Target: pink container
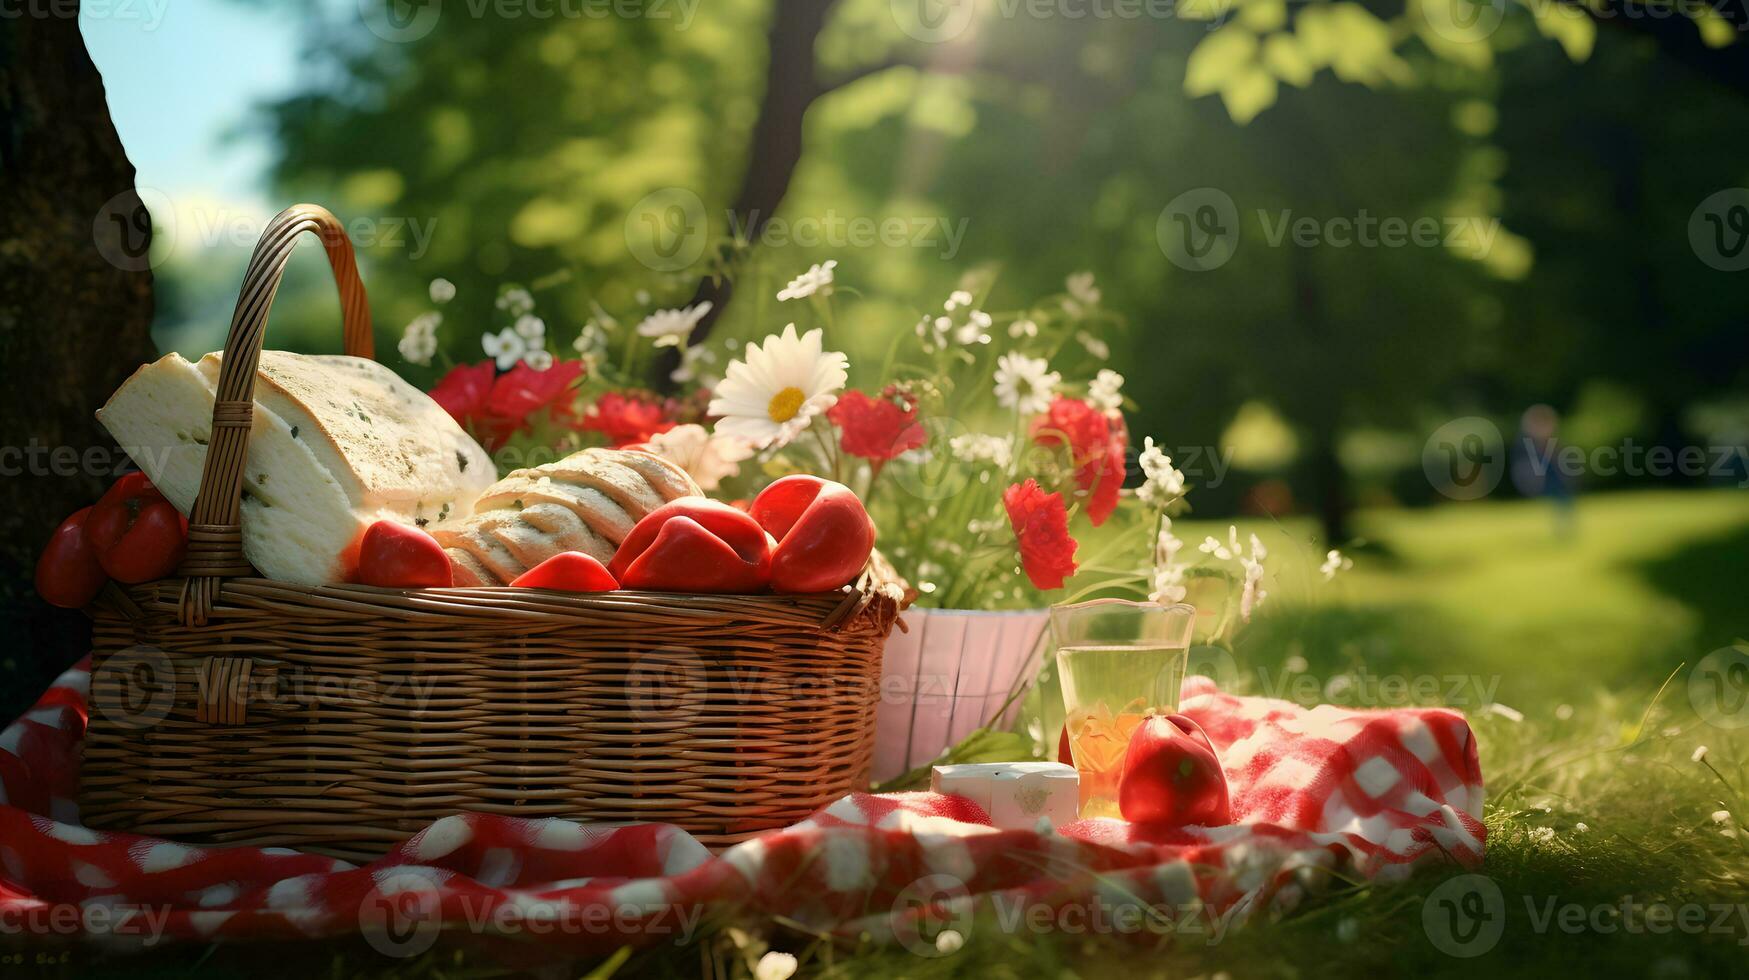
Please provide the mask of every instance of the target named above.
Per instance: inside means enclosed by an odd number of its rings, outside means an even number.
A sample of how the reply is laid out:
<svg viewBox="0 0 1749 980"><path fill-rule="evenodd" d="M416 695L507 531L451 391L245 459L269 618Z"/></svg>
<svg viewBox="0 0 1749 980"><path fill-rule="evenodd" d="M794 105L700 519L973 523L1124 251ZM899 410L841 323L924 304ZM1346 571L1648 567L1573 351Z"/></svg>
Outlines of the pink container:
<svg viewBox="0 0 1749 980"><path fill-rule="evenodd" d="M912 608L902 613L909 632L892 631L885 646L872 778L878 783L929 763L981 726L1012 726L1024 692L1038 674L1049 610L978 611Z"/></svg>

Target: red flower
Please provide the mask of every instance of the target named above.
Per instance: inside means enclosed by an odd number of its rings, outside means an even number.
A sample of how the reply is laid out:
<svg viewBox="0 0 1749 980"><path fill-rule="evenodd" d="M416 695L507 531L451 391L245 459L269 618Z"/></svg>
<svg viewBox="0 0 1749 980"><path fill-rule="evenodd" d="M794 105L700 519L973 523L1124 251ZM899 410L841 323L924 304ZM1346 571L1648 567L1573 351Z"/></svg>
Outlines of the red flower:
<svg viewBox="0 0 1749 980"><path fill-rule="evenodd" d="M615 448L647 441L652 435L675 428L676 422L669 416L661 403L634 395L629 396L615 392L603 394L584 416L579 428L603 433Z"/></svg>
<svg viewBox="0 0 1749 980"><path fill-rule="evenodd" d="M494 451L517 432L527 428L535 414L543 409L549 409L555 418L562 418L568 410L567 395L572 384L584 371L581 361L559 361L545 370L536 370L522 362L500 377L490 361L454 366L432 390L429 395L490 451Z"/></svg>
<svg viewBox="0 0 1749 980"><path fill-rule="evenodd" d="M1077 567L1073 557L1078 544L1069 533L1066 507L1060 493L1045 493L1034 480L1029 478L1024 482L1012 485L1003 493L1003 502L1016 536L1023 569L1034 586L1042 590L1061 588L1066 578L1075 574Z"/></svg>
<svg viewBox="0 0 1749 980"><path fill-rule="evenodd" d="M525 422L542 409L550 409L556 417L563 414L566 408L565 397L571 386L583 373L584 367L580 360L557 361L545 370L538 370L521 361L497 379L487 400L486 411L493 418Z"/></svg>
<svg viewBox="0 0 1749 980"><path fill-rule="evenodd" d="M893 386L888 386L879 398L871 398L858 390L847 391L827 413L828 418L842 429L841 446L846 453L870 460L886 461L925 444L926 435L923 426L916 421L917 412L915 398L897 392Z"/></svg>
<svg viewBox="0 0 1749 980"><path fill-rule="evenodd" d="M1087 511L1091 524L1100 526L1116 508L1125 473L1127 433L1121 423L1115 426L1107 415L1087 402L1058 395L1045 413L1034 420L1031 431L1034 441L1045 446L1068 444L1076 471L1076 482L1081 491L1088 494Z"/></svg>

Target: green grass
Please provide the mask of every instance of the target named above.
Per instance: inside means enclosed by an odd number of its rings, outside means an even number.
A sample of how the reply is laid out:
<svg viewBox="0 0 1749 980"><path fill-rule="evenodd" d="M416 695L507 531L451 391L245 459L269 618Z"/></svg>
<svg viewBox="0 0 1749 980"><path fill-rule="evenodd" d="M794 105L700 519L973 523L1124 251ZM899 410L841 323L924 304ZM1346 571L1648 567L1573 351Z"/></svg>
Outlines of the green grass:
<svg viewBox="0 0 1749 980"><path fill-rule="evenodd" d="M1453 694L1476 728L1488 787L1486 875L1499 890L1500 939L1480 957L1459 959L1436 947L1423 923L1424 899L1457 872L1433 867L1402 885L1350 883L1282 918L1262 915L1218 943L1010 934L988 918L973 923L964 949L930 960L891 948L837 948L789 927L762 922L717 932L700 947L640 952L623 965L622 972L697 974L703 962L734 976L767 944L800 954L806 971L838 976L1253 976L1401 974L1710 976L1739 971L1749 950L1749 909L1749 867L1749 838L1737 833L1742 791L1749 790L1749 731L1710 723L1697 712L1709 688L1690 689L1691 669L1700 657L1749 636L1749 495L1727 492L1621 494L1582 499L1570 535L1559 536L1547 508L1527 501L1358 514L1355 568L1326 584L1315 570L1324 553L1307 522L1245 522L1269 544L1276 575L1263 615L1236 638L1223 681L1253 693L1270 692L1291 664L1319 691L1355 704L1403 700L1375 683L1382 677L1439 677L1438 703ZM472 976L496 973L480 956L449 951L395 964L339 946L285 950L284 964L303 963L305 975ZM1696 907L1707 919L1699 932L1606 931L1582 923L1572 932L1544 913L1581 915L1607 927L1624 900ZM106 965L149 977L158 962L175 971L198 959L215 972L243 972L259 950L184 951ZM1179 533L1193 544L1226 524L1182 522ZM554 976L582 976L594 963L551 964ZM1749 722L1748 705L1738 714L1711 717ZM82 973L103 965L81 956ZM1715 930L1715 905L1729 915ZM1490 699L1523 715L1487 708ZM1690 760L1704 743L1706 764Z"/></svg>

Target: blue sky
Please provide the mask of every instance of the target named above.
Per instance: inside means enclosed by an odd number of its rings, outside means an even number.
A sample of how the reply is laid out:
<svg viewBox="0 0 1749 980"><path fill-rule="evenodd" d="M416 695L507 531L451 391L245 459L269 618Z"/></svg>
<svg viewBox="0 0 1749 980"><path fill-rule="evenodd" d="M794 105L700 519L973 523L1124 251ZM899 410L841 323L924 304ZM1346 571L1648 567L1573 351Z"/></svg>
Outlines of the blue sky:
<svg viewBox="0 0 1749 980"><path fill-rule="evenodd" d="M90 54L104 78L111 114L143 188L154 188L179 201L213 198L254 211L267 206L263 177L269 158L266 144L256 136L226 142L226 132L249 121L254 105L295 89L298 75L297 51L302 31L292 5L281 9L233 0L115 0L84 4L80 22Z"/></svg>

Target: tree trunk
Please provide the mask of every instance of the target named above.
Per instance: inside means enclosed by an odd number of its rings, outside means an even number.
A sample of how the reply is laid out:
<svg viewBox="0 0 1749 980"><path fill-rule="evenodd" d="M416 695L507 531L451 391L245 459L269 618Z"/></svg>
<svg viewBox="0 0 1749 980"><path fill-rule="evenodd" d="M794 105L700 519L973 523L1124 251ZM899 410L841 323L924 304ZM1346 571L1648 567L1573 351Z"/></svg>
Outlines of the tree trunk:
<svg viewBox="0 0 1749 980"><path fill-rule="evenodd" d="M0 585L0 634L8 637L11 662L0 670L6 692L0 706L5 721L37 695L50 677L85 652L88 630L81 614L49 608L34 595L32 579L36 555L60 519L99 496L123 459L92 413L134 368L154 354L149 335L153 309L151 275L145 253L151 223L134 189L134 173L110 119L101 78L84 47L75 10L56 8L48 15L0 19L0 360L10 369L0 399Z"/></svg>
<svg viewBox="0 0 1749 980"><path fill-rule="evenodd" d="M822 91L816 72L814 44L834 3L829 0L777 0L768 32L768 60L766 88L752 133L747 167L732 207L736 232L754 243L783 200L801 156L805 112ZM707 278L700 283L690 303L711 302L712 308L694 327L689 342L696 344L704 341L731 299L732 285L727 280ZM673 390L669 375L678 363L678 352L670 349L657 359L652 385L658 390Z"/></svg>

